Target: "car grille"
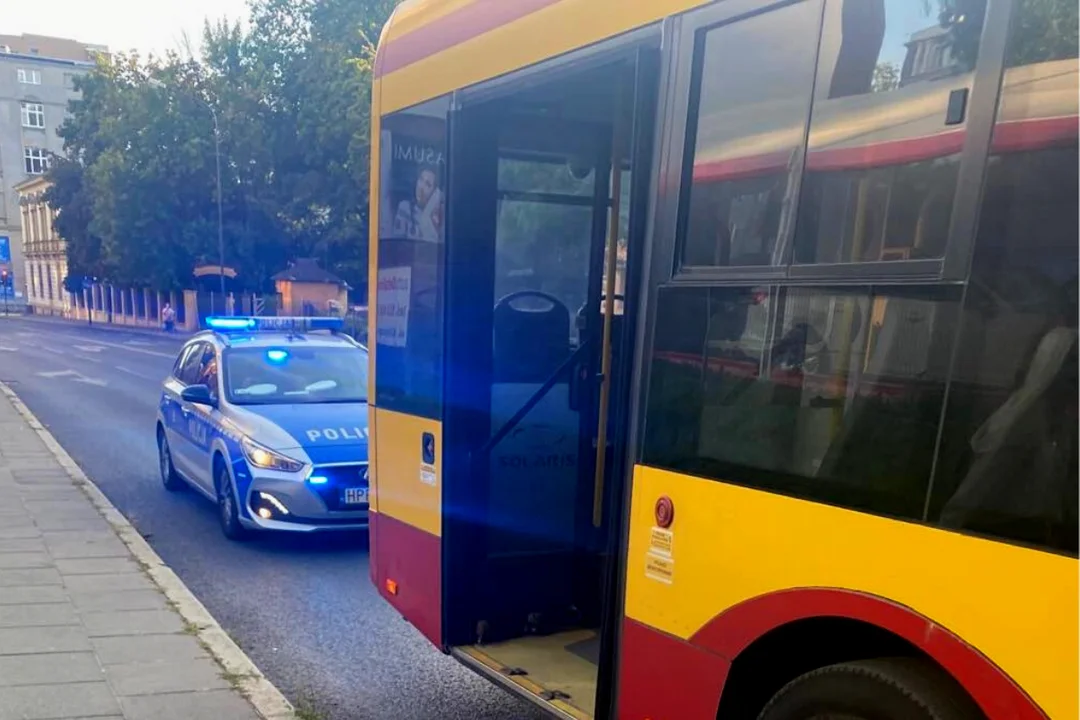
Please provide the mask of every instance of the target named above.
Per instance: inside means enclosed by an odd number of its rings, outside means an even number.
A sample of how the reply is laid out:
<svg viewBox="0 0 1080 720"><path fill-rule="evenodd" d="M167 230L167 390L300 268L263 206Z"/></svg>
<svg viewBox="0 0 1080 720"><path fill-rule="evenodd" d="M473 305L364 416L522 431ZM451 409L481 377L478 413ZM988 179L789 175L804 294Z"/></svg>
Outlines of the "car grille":
<svg viewBox="0 0 1080 720"><path fill-rule="evenodd" d="M357 464L324 466L315 466L310 475L326 477L328 481L321 485L309 485L320 497L330 511L348 511L352 512L366 510L368 504L354 505L345 505L344 500L344 492L346 488L368 488L368 463L358 463Z"/></svg>

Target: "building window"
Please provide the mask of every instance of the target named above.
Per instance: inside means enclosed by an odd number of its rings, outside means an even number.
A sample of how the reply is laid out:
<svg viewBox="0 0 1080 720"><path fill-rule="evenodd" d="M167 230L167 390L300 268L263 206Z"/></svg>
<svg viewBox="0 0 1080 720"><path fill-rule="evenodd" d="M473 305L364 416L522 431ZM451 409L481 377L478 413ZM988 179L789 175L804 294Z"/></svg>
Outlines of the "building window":
<svg viewBox="0 0 1080 720"><path fill-rule="evenodd" d="M24 102L21 106L21 118L23 127L32 128L45 128L44 107L42 103Z"/></svg>
<svg viewBox="0 0 1080 720"><path fill-rule="evenodd" d="M24 150L24 158L25 172L30 175L37 175L42 174L48 169L49 161L47 151L41 148L33 147L26 147Z"/></svg>
<svg viewBox="0 0 1080 720"><path fill-rule="evenodd" d="M17 71L17 76L18 82L24 84L39 85L42 83L41 72L38 70L34 70L19 68Z"/></svg>

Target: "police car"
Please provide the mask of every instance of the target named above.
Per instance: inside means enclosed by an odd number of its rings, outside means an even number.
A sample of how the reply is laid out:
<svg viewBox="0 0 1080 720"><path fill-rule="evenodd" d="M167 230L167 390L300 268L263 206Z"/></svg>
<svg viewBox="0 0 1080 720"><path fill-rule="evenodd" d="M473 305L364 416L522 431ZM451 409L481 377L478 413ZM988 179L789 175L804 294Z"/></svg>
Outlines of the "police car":
<svg viewBox="0 0 1080 720"><path fill-rule="evenodd" d="M220 525L227 538L239 539L252 529L302 532L366 529L368 517L367 349L339 331L343 325L338 318L271 318L225 317L207 319L208 329L186 342L162 388L156 427L160 475L166 489L177 490L189 485L217 503Z"/></svg>

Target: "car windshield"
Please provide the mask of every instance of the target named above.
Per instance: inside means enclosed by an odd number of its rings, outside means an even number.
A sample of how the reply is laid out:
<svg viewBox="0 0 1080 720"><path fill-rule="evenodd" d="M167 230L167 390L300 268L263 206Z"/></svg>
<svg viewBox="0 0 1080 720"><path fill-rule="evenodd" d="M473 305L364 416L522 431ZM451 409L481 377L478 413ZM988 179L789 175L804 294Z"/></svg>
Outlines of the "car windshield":
<svg viewBox="0 0 1080 720"><path fill-rule="evenodd" d="M262 404L333 403L366 402L367 378L367 351L357 347L298 347L289 345L278 347L253 347L229 348L225 353L225 387L229 403L241 405Z"/></svg>

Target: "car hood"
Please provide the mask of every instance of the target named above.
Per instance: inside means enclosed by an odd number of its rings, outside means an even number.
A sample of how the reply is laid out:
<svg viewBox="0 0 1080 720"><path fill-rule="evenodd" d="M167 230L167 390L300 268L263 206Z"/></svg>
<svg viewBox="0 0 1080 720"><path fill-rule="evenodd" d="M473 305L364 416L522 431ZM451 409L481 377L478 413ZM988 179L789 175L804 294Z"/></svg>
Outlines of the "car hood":
<svg viewBox="0 0 1080 720"><path fill-rule="evenodd" d="M233 421L239 431L271 449L286 452L302 449L314 464L354 462L367 461L368 435L368 405L361 403L310 403L234 406Z"/></svg>

